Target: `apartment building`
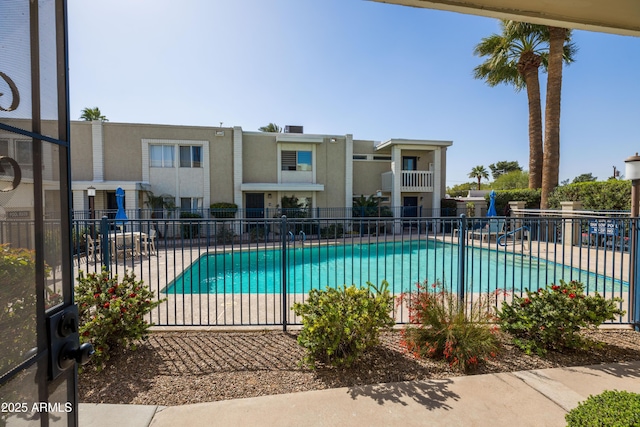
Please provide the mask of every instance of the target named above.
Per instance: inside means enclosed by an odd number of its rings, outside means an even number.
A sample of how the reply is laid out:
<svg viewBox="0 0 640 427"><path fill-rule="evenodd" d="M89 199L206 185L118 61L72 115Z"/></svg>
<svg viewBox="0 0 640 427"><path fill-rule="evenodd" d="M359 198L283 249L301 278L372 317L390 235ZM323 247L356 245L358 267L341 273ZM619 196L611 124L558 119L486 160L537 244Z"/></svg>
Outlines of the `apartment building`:
<svg viewBox="0 0 640 427"><path fill-rule="evenodd" d="M115 191L119 187L125 191L125 209L147 208L147 194L166 195L182 210L205 209L215 202L235 203L238 207L238 217L246 215L247 209L255 216L279 206L283 196L295 196L317 215L323 215L324 209L352 207L354 197L375 195L388 207L406 207L395 215L413 216L423 213L427 215L438 209L445 192L446 152L452 141L397 139L380 142L354 139L352 135L305 134L301 126L290 126L285 133L245 131L240 127L213 127L94 122L71 122L73 209L89 210L88 188L95 192L94 209L117 209Z"/></svg>

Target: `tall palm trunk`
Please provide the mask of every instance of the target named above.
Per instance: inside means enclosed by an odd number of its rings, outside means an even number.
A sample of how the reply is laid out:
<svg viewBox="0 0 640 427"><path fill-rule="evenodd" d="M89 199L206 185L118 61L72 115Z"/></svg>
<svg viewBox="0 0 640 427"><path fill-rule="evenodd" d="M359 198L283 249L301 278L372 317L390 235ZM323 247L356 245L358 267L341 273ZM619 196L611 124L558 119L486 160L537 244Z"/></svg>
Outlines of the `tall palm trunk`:
<svg viewBox="0 0 640 427"><path fill-rule="evenodd" d="M542 187L543 157L542 121L540 90L538 71L541 61L540 56L530 51L524 53L518 62L517 66L518 70L526 84L529 112L529 147L530 151L529 160L529 189L536 189Z"/></svg>
<svg viewBox="0 0 640 427"><path fill-rule="evenodd" d="M542 183L541 206L542 210L548 208L548 198L550 193L558 184L559 177L560 139L560 118L562 73L564 46L567 30L563 28L550 27L548 74L545 117L545 131L543 165Z"/></svg>

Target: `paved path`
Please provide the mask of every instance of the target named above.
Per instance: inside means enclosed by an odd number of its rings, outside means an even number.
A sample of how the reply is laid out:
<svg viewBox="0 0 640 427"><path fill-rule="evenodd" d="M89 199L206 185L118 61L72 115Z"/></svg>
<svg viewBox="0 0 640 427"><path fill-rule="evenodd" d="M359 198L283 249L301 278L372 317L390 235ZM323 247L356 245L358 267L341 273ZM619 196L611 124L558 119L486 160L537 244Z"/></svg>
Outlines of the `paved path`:
<svg viewBox="0 0 640 427"><path fill-rule="evenodd" d="M442 380L404 382L296 393L171 407L128 405L106 405L80 404L80 426L89 427L242 426L438 426L566 426L564 415L590 395L614 389L640 393L640 362L636 362L569 368L560 368L458 377Z"/></svg>

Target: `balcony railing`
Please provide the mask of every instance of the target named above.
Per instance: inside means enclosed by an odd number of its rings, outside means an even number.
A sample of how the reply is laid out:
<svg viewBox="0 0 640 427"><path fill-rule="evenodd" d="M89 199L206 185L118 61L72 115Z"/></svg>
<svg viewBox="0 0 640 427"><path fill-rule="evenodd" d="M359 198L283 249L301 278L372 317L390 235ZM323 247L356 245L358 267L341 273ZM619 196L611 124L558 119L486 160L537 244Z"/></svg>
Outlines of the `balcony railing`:
<svg viewBox="0 0 640 427"><path fill-rule="evenodd" d="M433 172L429 171L402 171L401 182L401 191L406 192L433 192ZM382 191L392 191L393 185L393 172L386 172L382 174Z"/></svg>

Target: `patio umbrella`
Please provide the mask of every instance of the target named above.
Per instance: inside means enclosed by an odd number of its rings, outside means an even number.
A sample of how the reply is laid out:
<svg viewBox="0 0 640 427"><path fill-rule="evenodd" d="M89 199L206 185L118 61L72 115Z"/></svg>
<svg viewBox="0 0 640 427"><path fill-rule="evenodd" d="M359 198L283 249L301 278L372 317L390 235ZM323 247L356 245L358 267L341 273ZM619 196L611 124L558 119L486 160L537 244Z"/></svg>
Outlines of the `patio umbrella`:
<svg viewBox="0 0 640 427"><path fill-rule="evenodd" d="M128 218L124 209L124 200L125 194L124 190L119 186L116 190L116 200L118 208L115 218L116 224L120 225L124 225Z"/></svg>
<svg viewBox="0 0 640 427"><path fill-rule="evenodd" d="M496 194L494 190L493 189L490 193L490 202L489 207L487 213L487 217L496 216L497 216L497 214L495 206L495 202Z"/></svg>

